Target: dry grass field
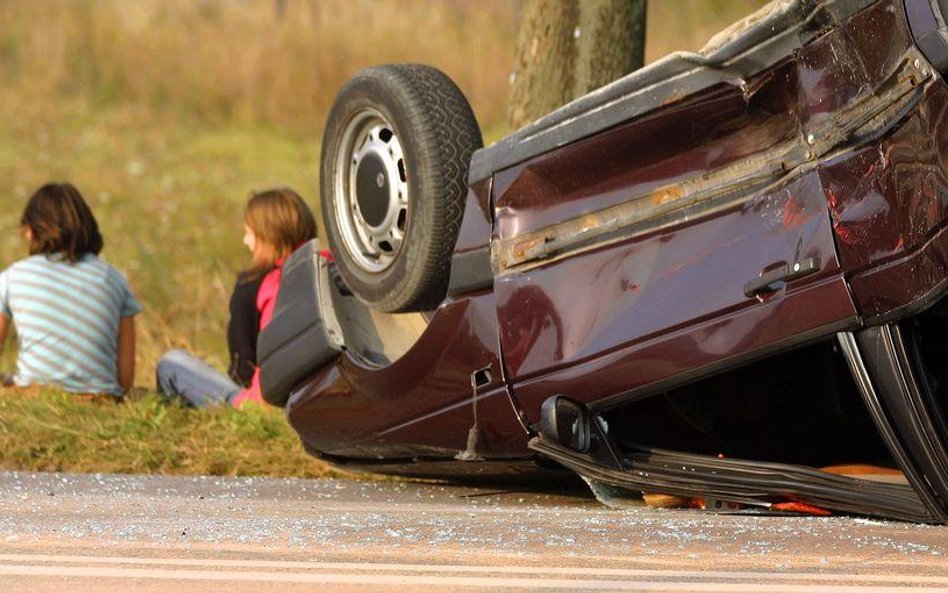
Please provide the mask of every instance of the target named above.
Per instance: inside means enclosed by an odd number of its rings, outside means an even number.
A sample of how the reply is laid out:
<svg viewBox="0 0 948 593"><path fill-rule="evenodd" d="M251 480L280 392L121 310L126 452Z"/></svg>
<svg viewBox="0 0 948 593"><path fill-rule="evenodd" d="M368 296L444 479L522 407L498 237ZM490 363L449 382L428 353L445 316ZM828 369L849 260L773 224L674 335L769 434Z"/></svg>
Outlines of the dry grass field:
<svg viewBox="0 0 948 593"><path fill-rule="evenodd" d="M315 208L320 134L326 113L338 88L356 71L371 64L406 61L428 62L446 71L469 97L488 141L504 135L508 79L514 51L519 3L515 0L286 0L283 4L269 0L0 0L0 263L1 268L26 255L17 224L25 201L35 188L49 180L70 180L85 194L97 216L107 244L102 256L126 273L145 310L139 319L137 385L150 388L157 358L169 347L185 347L224 367L227 299L237 271L248 262L241 240L241 210L250 191L276 185L294 186ZM759 0L650 0L647 55L649 62L674 49L698 49L713 33L762 4ZM16 417L19 413L41 418L62 399L47 393L30 404L0 406L0 435L41 443L57 433ZM247 466L177 462L146 462L116 465L120 471L248 472ZM85 463L30 465L11 453L0 437L0 467L107 468ZM115 422L133 421L157 400L141 398L142 411L95 405L97 415L117 414ZM96 415L77 414L63 420L73 431L111 434L106 430L74 425ZM9 343L0 362L0 370L11 371L15 348ZM163 430L139 432L129 439L163 439ZM176 423L188 422L188 409L172 411ZM195 432L211 424L192 412Z"/></svg>

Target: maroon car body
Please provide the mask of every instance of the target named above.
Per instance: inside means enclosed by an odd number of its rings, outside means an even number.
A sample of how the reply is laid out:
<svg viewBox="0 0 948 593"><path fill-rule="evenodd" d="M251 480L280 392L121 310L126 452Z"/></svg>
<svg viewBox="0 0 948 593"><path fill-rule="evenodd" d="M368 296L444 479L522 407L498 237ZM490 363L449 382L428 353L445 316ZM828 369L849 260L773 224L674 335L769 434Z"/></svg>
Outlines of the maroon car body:
<svg viewBox="0 0 948 593"><path fill-rule="evenodd" d="M455 250L450 291L411 346L396 360L369 362L351 347L296 385L286 404L288 418L309 451L328 459L383 471L441 476L532 474L553 460L602 485L743 502L793 500L849 511L937 523L948 519L945 393L932 342L948 277L948 87L939 73L946 51L939 5L925 0L840 0L774 4L696 54L676 54L593 93L474 154L463 221ZM862 418L852 427L844 414L839 434L863 441L865 425L880 443L871 452L847 441L836 456L825 451L831 442L811 433L831 414L820 410L827 396L777 398L764 376L787 382L843 377ZM694 427L712 416L720 427L772 423L764 432L777 433L782 420L754 407L762 397L773 411L799 402L801 420L776 445L763 436L715 455L725 428L707 430L715 445L695 446L654 403L660 396ZM868 480L816 471L813 466L882 460L905 480L859 498ZM579 446L544 423L544 403L562 395L589 433ZM721 415L693 411L701 393L713 393ZM727 393L754 381L761 398L745 397L733 405ZM798 456L784 451L812 437L820 446ZM762 481L742 482L745 470L767 475ZM694 478L668 473L683 463Z"/></svg>

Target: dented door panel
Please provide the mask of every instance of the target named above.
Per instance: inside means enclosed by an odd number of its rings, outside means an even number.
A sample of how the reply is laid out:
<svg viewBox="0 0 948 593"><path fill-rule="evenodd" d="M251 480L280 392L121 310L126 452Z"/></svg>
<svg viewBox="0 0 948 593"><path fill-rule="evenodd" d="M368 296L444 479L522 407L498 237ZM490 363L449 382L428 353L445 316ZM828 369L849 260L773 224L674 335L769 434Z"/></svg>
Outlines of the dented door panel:
<svg viewBox="0 0 948 593"><path fill-rule="evenodd" d="M717 364L822 328L830 332L842 322L855 323L856 313L837 262L830 221L818 176L814 172L787 186L735 204L703 218L631 241L566 258L553 265L501 277L495 284L503 352L518 398L532 418L545 394L562 392L590 402L624 394L661 380ZM744 285L762 272L808 258L818 258L821 268L816 273L753 299L744 295Z"/></svg>
<svg viewBox="0 0 948 593"><path fill-rule="evenodd" d="M822 167L821 174L826 187L842 262L860 310L870 323L909 313L906 307L923 306L940 291L948 272L948 240L945 235L948 224L948 180L944 158L948 151L948 93L940 80L928 87L922 100L898 128L880 142L840 152Z"/></svg>
<svg viewBox="0 0 948 593"><path fill-rule="evenodd" d="M749 158L754 162L746 169L758 171L768 165L765 160L800 133L799 120L793 112L797 109L794 70L788 66L764 75L747 97L739 85L720 85L701 97L675 105L642 119L535 159L522 166L496 173L494 185L496 225L495 237L502 242L512 241L570 219L633 203L642 203L641 209L676 202L689 187L684 182L695 182L711 171L718 170ZM500 262L501 269L516 262Z"/></svg>

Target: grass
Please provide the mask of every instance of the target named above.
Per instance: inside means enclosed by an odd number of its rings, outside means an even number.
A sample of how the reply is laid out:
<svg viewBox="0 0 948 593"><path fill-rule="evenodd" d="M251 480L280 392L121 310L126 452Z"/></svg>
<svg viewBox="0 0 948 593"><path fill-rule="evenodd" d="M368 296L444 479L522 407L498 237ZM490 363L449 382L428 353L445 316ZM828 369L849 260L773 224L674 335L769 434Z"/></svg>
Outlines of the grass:
<svg viewBox="0 0 948 593"><path fill-rule="evenodd" d="M318 143L326 113L338 88L358 69L377 62L416 61L435 64L454 78L471 101L488 141L503 135L508 79L515 43L517 3L506 0L461 1L286 0L287 12L278 18L272 1L112 0L0 0L0 192L0 269L25 256L26 247L18 231L18 219L29 194L50 179L75 182L91 204L107 243L102 256L125 273L145 309L138 319L137 386L153 388L156 359L171 347L187 348L223 370L226 360L225 328L229 294L237 271L249 263L242 242L242 208L250 191L276 185L293 186L314 208L317 202ZM306 456L278 410L257 409L244 413L224 409L208 412L168 405L152 394L119 405L81 403L66 395L47 390L30 395L0 391L0 468L30 470L289 475L324 475L328 467ZM712 33L759 5L759 0L650 2L647 55L649 62L674 49L698 49ZM0 371L12 371L16 349L9 342L0 361Z"/></svg>
<svg viewBox="0 0 948 593"><path fill-rule="evenodd" d="M0 470L136 473L308 477L345 475L302 451L297 438L278 410L250 405L241 410L224 407L207 410L196 410L169 403L152 394L134 396L119 404L104 400L89 402L51 389L26 393L7 390L0 393Z"/></svg>

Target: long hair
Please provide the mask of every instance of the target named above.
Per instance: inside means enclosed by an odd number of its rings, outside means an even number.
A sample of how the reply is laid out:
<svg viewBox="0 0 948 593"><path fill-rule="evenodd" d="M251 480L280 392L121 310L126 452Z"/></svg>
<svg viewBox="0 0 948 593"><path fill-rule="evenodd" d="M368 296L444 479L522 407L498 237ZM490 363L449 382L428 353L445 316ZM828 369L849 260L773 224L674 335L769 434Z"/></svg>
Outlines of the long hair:
<svg viewBox="0 0 948 593"><path fill-rule="evenodd" d="M296 192L288 188L274 188L252 194L245 209L244 222L254 233L256 240L251 267L240 275L245 280L254 280L261 277L274 268L279 260L285 257L300 245L316 236L316 224L310 209Z"/></svg>
<svg viewBox="0 0 948 593"><path fill-rule="evenodd" d="M30 255L61 253L69 263L74 263L88 253L98 255L105 246L94 215L78 190L70 183L49 183L38 189L28 201L20 220L22 226L29 228L31 235L29 250Z"/></svg>

